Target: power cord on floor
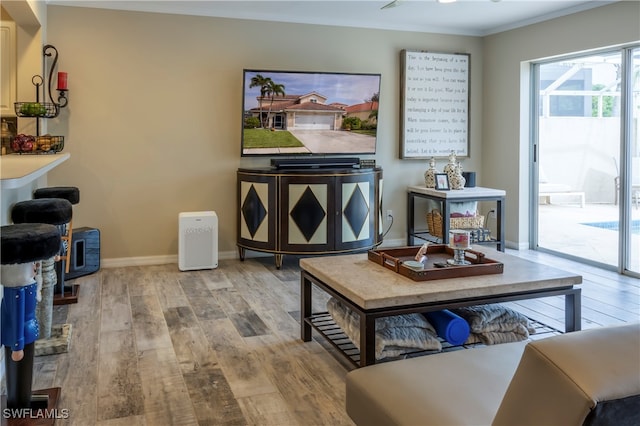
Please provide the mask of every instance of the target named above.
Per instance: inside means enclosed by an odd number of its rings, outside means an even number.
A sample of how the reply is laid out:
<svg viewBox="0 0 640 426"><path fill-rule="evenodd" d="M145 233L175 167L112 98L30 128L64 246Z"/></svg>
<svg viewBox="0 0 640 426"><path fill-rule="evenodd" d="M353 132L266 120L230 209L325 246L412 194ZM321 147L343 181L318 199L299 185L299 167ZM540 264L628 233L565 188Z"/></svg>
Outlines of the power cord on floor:
<svg viewBox="0 0 640 426"><path fill-rule="evenodd" d="M391 221L387 229L383 234L382 236L383 240L385 238L387 234L390 230L393 224L394 220L393 216L391 215L387 215L387 217L391 218Z"/></svg>

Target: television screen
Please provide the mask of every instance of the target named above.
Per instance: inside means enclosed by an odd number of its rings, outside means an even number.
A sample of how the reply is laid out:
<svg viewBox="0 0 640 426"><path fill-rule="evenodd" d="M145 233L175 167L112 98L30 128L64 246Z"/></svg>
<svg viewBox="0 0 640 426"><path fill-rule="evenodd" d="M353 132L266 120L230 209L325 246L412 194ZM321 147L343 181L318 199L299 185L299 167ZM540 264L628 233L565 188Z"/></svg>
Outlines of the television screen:
<svg viewBox="0 0 640 426"><path fill-rule="evenodd" d="M242 156L369 154L375 154L381 74L369 74L252 70L244 70L243 93Z"/></svg>

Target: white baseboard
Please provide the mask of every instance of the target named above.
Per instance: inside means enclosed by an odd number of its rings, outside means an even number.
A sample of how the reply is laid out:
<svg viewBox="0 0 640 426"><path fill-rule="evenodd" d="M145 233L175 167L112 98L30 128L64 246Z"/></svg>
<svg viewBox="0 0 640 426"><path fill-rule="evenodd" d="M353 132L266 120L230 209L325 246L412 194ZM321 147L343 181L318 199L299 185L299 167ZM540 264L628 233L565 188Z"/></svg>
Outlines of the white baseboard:
<svg viewBox="0 0 640 426"><path fill-rule="evenodd" d="M384 239L382 243L381 243L379 247L397 247L406 246L407 242L406 238L398 238L396 239Z"/></svg>
<svg viewBox="0 0 640 426"><path fill-rule="evenodd" d="M529 248L529 243L527 242L521 242L505 241L505 244L506 248L517 250L528 250Z"/></svg>
<svg viewBox="0 0 640 426"><path fill-rule="evenodd" d="M149 256L101 259L101 267L108 268L136 266L143 266L169 264L178 264L178 254L174 255ZM394 239L385 239L379 247L397 247L406 246L406 238L398 238ZM518 243L506 240L505 244L507 248L518 250L526 250L530 247L527 242ZM219 259L223 260L238 259L238 253L236 249L231 251L219 252ZM273 256L273 254L246 250L245 258L251 258Z"/></svg>
<svg viewBox="0 0 640 426"><path fill-rule="evenodd" d="M147 256L120 258L113 258L101 259L101 264L99 265L103 268L128 267L129 266L146 266L153 265L174 264L178 264L178 254L173 255ZM234 259L238 258L237 251L230 251L226 252L219 252L218 258L223 260L230 259Z"/></svg>
<svg viewBox="0 0 640 426"><path fill-rule="evenodd" d="M173 255L145 256L120 258L111 258L101 259L100 268L130 267L128 266L144 266L170 264L178 264L178 254ZM388 239L384 240L380 247L394 247L406 245L406 239L400 238L398 239ZM219 259L223 260L238 259L239 257L237 249L231 251L219 252ZM272 253L259 252L250 250L245 250L245 258L252 258L273 256Z"/></svg>
<svg viewBox="0 0 640 426"><path fill-rule="evenodd" d="M101 259L101 267L108 268L136 266L143 266L169 264L178 264L178 254L175 255L149 256L118 258ZM406 238L398 238L394 239L385 239L379 247L399 247L406 246ZM505 241L506 248L518 250L526 250L530 248L528 242L524 242L518 243L510 241ZM239 259L237 249L219 253L219 260ZM268 253L246 250L245 257L250 258L273 256L273 253Z"/></svg>

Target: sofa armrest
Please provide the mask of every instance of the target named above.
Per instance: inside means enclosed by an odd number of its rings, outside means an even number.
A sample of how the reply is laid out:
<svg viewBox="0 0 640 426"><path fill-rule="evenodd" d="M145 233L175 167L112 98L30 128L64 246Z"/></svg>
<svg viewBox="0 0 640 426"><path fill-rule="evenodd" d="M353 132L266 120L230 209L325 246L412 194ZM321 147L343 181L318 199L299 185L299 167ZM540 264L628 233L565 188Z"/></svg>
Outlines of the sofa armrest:
<svg viewBox="0 0 640 426"><path fill-rule="evenodd" d="M527 342L523 341L423 356L415 358L377 364L350 371L346 377L346 411L356 424L369 426L380 425L419 425L423 426L462 425L488 425L493 418L513 374Z"/></svg>
<svg viewBox="0 0 640 426"><path fill-rule="evenodd" d="M522 358L497 412L493 425L582 425L599 403L619 401L619 407L628 411L616 414L619 423L621 418L640 424L640 410L624 408L635 396L640 395L640 324L600 328L565 334L533 342L526 347ZM590 422L596 423L591 415Z"/></svg>

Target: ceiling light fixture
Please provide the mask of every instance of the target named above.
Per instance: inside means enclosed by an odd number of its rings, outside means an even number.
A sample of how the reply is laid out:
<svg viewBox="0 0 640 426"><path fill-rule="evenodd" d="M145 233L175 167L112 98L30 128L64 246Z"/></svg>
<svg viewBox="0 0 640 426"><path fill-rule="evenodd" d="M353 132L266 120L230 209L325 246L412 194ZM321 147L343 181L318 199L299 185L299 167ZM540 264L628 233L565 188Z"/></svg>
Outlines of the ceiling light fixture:
<svg viewBox="0 0 640 426"><path fill-rule="evenodd" d="M397 7L400 4L398 3L402 0L394 0L389 3L381 7L381 10L391 8Z"/></svg>
<svg viewBox="0 0 640 426"><path fill-rule="evenodd" d="M394 0L389 3L388 3L381 7L382 10L385 9L393 8L399 6L402 0ZM439 3L444 3L442 4L458 2L456 1L458 0L435 0ZM490 0L493 2L499 2L502 0Z"/></svg>

